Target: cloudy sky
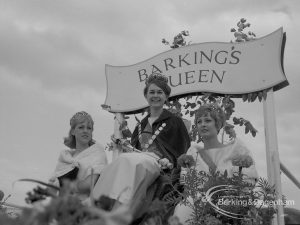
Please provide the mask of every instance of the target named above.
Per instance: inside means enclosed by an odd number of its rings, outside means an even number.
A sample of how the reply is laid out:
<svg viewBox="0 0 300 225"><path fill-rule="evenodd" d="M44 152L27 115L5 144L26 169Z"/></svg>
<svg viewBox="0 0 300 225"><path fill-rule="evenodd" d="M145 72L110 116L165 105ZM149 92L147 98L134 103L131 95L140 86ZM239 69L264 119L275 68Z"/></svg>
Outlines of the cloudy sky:
<svg viewBox="0 0 300 225"><path fill-rule="evenodd" d="M250 30L256 33L257 37L262 37L282 27L287 34L284 63L285 72L290 85L275 93L275 113L277 117L277 126L279 153L282 162L300 181L299 164L300 104L299 106L300 86L299 66L300 50L300 2L296 0L277 1L271 0L240 1L180 0L158 1L130 0L88 0L84 1L78 0L28 0L24 1L0 0L0 142L1 146L0 169L0 189L12 196L8 202L24 205L25 193L33 187L30 183L16 183L12 188L12 183L21 178L32 178L46 181L53 170L60 150L64 148L63 139L68 133L70 117L77 111L85 110L93 116L95 123L94 138L105 146L113 132L113 115L101 109L106 93L105 64L118 66L134 64L170 49L161 43L162 38L170 40L182 30L187 30L191 33L187 40L194 42L226 42L234 39L229 29L234 27L239 19L245 17L251 24ZM245 136L240 131L240 136L252 150L260 176L267 177L265 153L263 110L261 103L246 103L236 100L237 104L236 111L238 115L250 120L259 132L256 138ZM291 200L295 200L295 208L300 208L299 189L282 174L282 183L283 193ZM130 123L131 128L135 125Z"/></svg>

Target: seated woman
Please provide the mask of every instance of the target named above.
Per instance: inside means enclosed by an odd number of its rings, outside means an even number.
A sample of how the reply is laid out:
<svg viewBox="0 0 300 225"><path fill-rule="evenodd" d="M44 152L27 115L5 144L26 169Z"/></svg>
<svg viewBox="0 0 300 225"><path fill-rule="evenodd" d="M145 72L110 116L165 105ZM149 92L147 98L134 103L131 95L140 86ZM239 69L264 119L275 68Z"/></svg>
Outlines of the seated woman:
<svg viewBox="0 0 300 225"><path fill-rule="evenodd" d="M207 173L211 171L219 171L223 173L227 170L228 177L232 177L233 173L239 172L239 166L234 166L238 160L246 160L248 164L249 168L243 168L243 174L245 174L249 182L254 182L258 176L251 154L247 147L238 140L235 140L227 144L221 143L218 139L218 133L225 123L225 115L222 109L217 104L206 104L200 106L195 115L195 122L198 132L202 139L204 146L202 147L196 144L190 147L186 155L181 155L178 162L184 162L188 155L192 155L196 163L194 168L198 171L203 171ZM186 224L185 221L191 218L192 210L191 208L182 204L178 204L175 209L174 215L175 215L179 218L181 223Z"/></svg>
<svg viewBox="0 0 300 225"><path fill-rule="evenodd" d="M146 86L144 89L144 95L149 105L148 115L136 127L133 133L132 140L132 145L136 148L141 150L141 153L134 152L121 154L118 158L105 168L94 188L94 196L97 198L103 195L115 200L114 208L121 204L127 204L131 207L133 215L135 219L140 217L142 212L141 206L145 206L146 193L148 189L155 181L159 177L161 170L158 160L164 158L168 159L176 168L177 162L177 158L182 154L186 152L190 145L190 141L188 133L182 119L171 113L163 107L170 94L171 90L167 83L167 78L159 74L154 74L149 76L146 82Z"/></svg>
<svg viewBox="0 0 300 225"><path fill-rule="evenodd" d="M77 113L70 119L70 127L69 136L64 139L64 144L70 149L66 149L61 152L53 175L49 182L62 186L64 179L72 180L76 180L78 195L83 200L89 196L92 179L95 183L97 181L102 170L107 164L107 158L103 146L93 140L92 137L94 123L91 117L88 113L82 111Z"/></svg>

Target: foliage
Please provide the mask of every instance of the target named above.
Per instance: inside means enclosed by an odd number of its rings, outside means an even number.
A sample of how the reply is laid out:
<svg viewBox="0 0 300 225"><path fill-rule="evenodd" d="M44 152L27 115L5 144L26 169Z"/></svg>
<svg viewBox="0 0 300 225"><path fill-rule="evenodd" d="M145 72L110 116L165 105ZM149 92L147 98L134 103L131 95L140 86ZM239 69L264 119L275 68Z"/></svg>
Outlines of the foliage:
<svg viewBox="0 0 300 225"><path fill-rule="evenodd" d="M241 18L238 22L237 24L237 28L231 28L231 32L235 33L234 34L235 40L235 42L244 42L254 40L256 36L252 31L248 31L248 33L245 33L244 30L251 25L250 23L246 23L246 19L245 18Z"/></svg>
<svg viewBox="0 0 300 225"><path fill-rule="evenodd" d="M170 45L170 44L166 39L162 39L162 43L166 45L170 46L170 48L176 48L188 45L189 43L190 45L190 41L187 45L185 38L185 37L189 36L189 32L187 31L183 31L181 32L174 37L172 45Z"/></svg>
<svg viewBox="0 0 300 225"><path fill-rule="evenodd" d="M108 212L96 207L93 203L89 206L84 204L75 193L74 187L74 183L66 182L58 195L51 195L50 199L46 202L41 200L43 200L49 196L46 188L39 187L34 189L29 195L28 202L31 198L34 207L29 208L29 207L23 209L22 214L16 218L12 218L6 214L0 214L0 224L15 225L94 225L125 225L131 222L132 218L130 210L127 206L123 206L113 211ZM32 180L30 181L34 182L36 181ZM41 195L45 195L42 198ZM40 197L40 200L36 199Z"/></svg>
<svg viewBox="0 0 300 225"><path fill-rule="evenodd" d="M190 168L185 177L185 188L183 193L178 192L181 196L181 198L172 199L176 205L180 202L192 209L192 218L187 221L189 225L202 225L209 224L213 225L224 224L251 225L266 224L270 224L273 217L276 212L272 204L261 204L266 202L270 203L275 201L276 197L275 189L269 185L265 178L260 178L255 186L255 182L249 182L247 176L242 173L242 169L231 177L227 176L227 171L220 173L220 171L207 173L203 171L198 171L193 168ZM212 188L214 188L214 194L210 196L211 192ZM172 191L176 193L176 188Z"/></svg>
<svg viewBox="0 0 300 225"><path fill-rule="evenodd" d="M12 212L8 211L6 207L5 208L5 204L7 201L11 196L9 193L9 195L5 197L4 191L0 190L0 224L5 224L5 223L1 223L2 220L7 220L9 221L9 217L15 216L16 215ZM8 222L7 222L8 225L10 223Z"/></svg>

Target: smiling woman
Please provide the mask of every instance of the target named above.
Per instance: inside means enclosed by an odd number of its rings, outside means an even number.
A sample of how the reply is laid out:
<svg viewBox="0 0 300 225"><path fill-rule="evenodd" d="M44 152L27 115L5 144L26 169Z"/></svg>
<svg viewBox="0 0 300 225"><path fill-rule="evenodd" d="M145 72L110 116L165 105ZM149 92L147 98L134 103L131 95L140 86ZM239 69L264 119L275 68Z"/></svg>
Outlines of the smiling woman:
<svg viewBox="0 0 300 225"><path fill-rule="evenodd" d="M89 194L92 180L96 182L97 181L102 170L107 165L107 158L103 146L95 142L92 138L94 122L89 114L83 111L77 113L70 119L70 126L71 126L68 137L64 138L64 144L71 149L61 151L55 171L49 182L62 186L65 179L72 180L76 180L77 188L79 196L83 201Z"/></svg>
<svg viewBox="0 0 300 225"><path fill-rule="evenodd" d="M167 78L160 74L153 74L148 77L144 91L144 95L149 105L148 114L136 127L132 136L131 143L133 147L140 150L140 153L132 152L122 154L108 166L104 170L95 186L93 193L95 197L106 196L111 199L111 207L116 208L122 205L129 205L133 215L134 219L143 217L153 199L157 187L158 179L161 173L169 173L176 171L177 162L177 158L187 150L190 145L190 139L186 128L181 118L163 108L164 105L170 95L171 89L167 83ZM162 159L167 160L174 165L175 169L169 168L161 168L160 163Z"/></svg>
<svg viewBox="0 0 300 225"><path fill-rule="evenodd" d="M185 168L184 171L186 172L181 174L181 182L185 184L185 176L191 168L195 170L200 174L204 172L209 174L213 174L219 172L229 177L232 177L237 174L243 172L243 177L244 181L253 184L257 181L258 175L252 155L249 149L243 144L241 140L237 139L225 144L218 140L218 134L221 128L223 128L226 120L224 111L218 104L214 103L200 105L200 106L195 115L195 123L198 133L201 137L203 143L203 147L197 144L193 144L186 153L179 157L179 165ZM196 201L190 197L188 199L188 203L184 202L180 202L176 207L174 215L179 218L182 224L189 224L188 220L196 220L194 209L196 208L197 201ZM188 161L194 161L194 163L184 163ZM207 180L204 176L200 179Z"/></svg>

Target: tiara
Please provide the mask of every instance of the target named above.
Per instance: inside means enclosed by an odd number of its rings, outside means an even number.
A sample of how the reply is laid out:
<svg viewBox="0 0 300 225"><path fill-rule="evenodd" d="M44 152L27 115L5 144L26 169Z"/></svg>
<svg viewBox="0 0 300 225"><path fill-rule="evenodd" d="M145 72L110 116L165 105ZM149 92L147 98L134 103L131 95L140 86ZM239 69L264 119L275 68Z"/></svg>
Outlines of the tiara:
<svg viewBox="0 0 300 225"><path fill-rule="evenodd" d="M211 104L207 104L209 108L210 108L215 111L217 111L221 109L221 107L216 103L209 103Z"/></svg>
<svg viewBox="0 0 300 225"><path fill-rule="evenodd" d="M222 111L223 111L221 107L222 106L220 106L216 103L207 103L202 106L205 106L212 111L214 111L220 113Z"/></svg>
<svg viewBox="0 0 300 225"><path fill-rule="evenodd" d="M222 106L220 106L216 103L206 103L202 105L201 104L200 108L197 109L197 111L211 112L222 113L223 111L221 107ZM203 107L205 108L202 108Z"/></svg>
<svg viewBox="0 0 300 225"><path fill-rule="evenodd" d="M74 121L81 117L87 117L91 119L92 120L90 115L86 112L85 111L82 111L75 113L70 120L70 126L73 122Z"/></svg>
<svg viewBox="0 0 300 225"><path fill-rule="evenodd" d="M159 81L166 83L168 83L168 79L165 75L158 73L152 73L146 80L146 85L147 85L153 82L154 80Z"/></svg>

